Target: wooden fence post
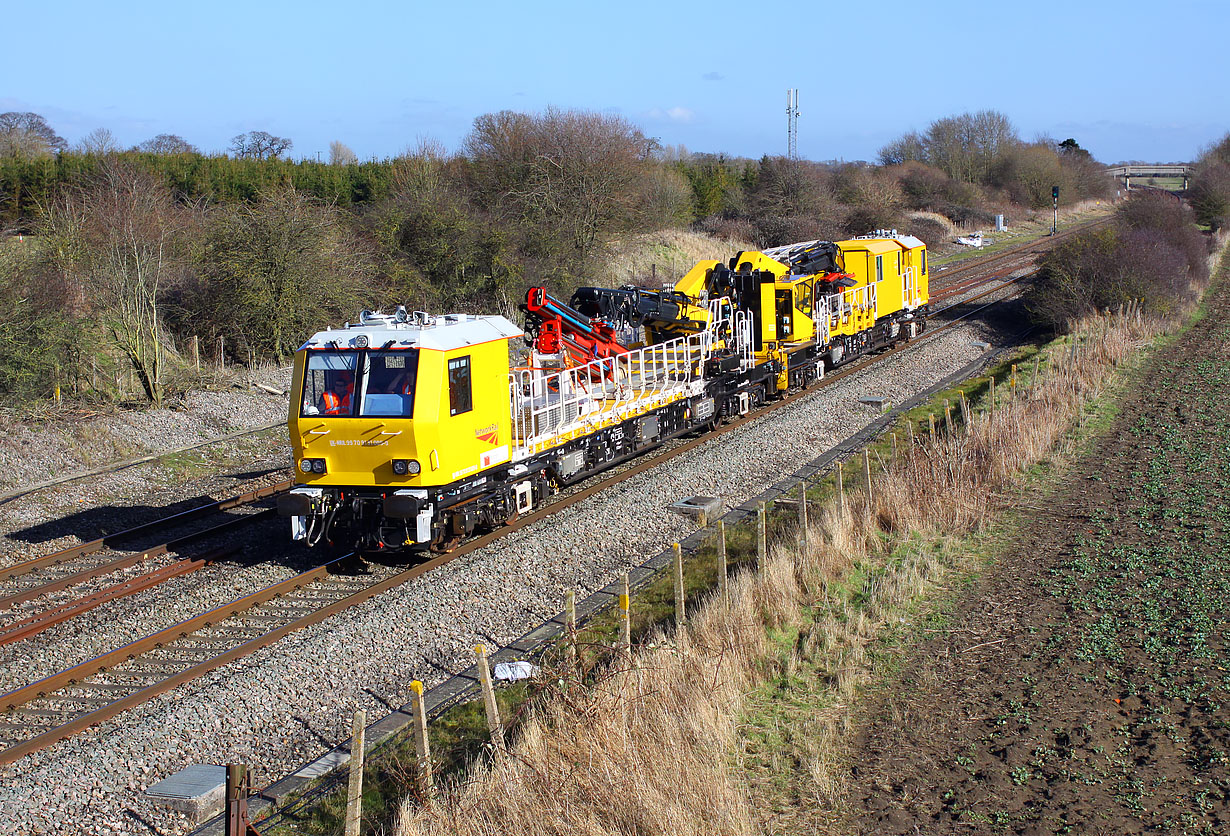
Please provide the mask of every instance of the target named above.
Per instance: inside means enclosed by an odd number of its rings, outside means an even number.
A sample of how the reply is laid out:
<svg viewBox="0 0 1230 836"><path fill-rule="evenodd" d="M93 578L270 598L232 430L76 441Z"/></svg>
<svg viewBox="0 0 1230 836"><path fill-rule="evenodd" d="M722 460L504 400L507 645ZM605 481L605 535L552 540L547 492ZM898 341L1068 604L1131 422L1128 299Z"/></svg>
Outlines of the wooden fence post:
<svg viewBox="0 0 1230 836"><path fill-rule="evenodd" d="M677 631L682 631L686 615L686 598L684 586L683 561L680 543L673 543L674 563L675 609L675 615Z"/></svg>
<svg viewBox="0 0 1230 836"><path fill-rule="evenodd" d="M484 700L490 736L492 744L497 753L503 754L506 748L503 728L495 695L486 649L484 645L480 644L475 647L477 663Z"/></svg>
<svg viewBox="0 0 1230 836"><path fill-rule="evenodd" d="M929 433L931 446L934 446L936 442L936 425L934 413L928 413Z"/></svg>
<svg viewBox="0 0 1230 836"><path fill-rule="evenodd" d="M717 520L717 546L719 591L724 607L729 605L728 589L726 535L725 520Z"/></svg>
<svg viewBox="0 0 1230 836"><path fill-rule="evenodd" d="M799 515L798 519L799 531L799 546L802 557L806 557L808 549L808 527L807 506L806 483L806 479L801 479L799 485L799 505L798 509Z"/></svg>
<svg viewBox="0 0 1230 836"><path fill-rule="evenodd" d="M1015 400L1017 385L1017 365L1012 363L1011 368L1009 401L1011 402Z"/></svg>
<svg viewBox="0 0 1230 836"><path fill-rule="evenodd" d="M619 597L619 603L621 623L620 627L621 639L620 643L622 652L630 658L631 654L630 604L630 586L628 573L623 574L622 593Z"/></svg>
<svg viewBox="0 0 1230 836"><path fill-rule="evenodd" d="M432 771L427 721L424 700L424 688L421 681L415 680L411 682L411 689L414 695L415 719L415 734L416 752L418 763L418 775L420 792L425 799L430 798L434 791L434 780Z"/></svg>
<svg viewBox="0 0 1230 836"><path fill-rule="evenodd" d="M344 829L345 836L358 836L359 832L362 812L362 792L366 714L365 710L359 710L354 714L350 752L349 784Z"/></svg>
<svg viewBox="0 0 1230 836"><path fill-rule="evenodd" d="M191 342L191 354L198 373L200 372L200 357L199 338L197 335L193 335Z"/></svg>
<svg viewBox="0 0 1230 836"><path fill-rule="evenodd" d="M898 455L898 439L897 432L894 430L891 435L891 462L895 465Z"/></svg>
<svg viewBox="0 0 1230 836"><path fill-rule="evenodd" d="M763 565L766 557L767 549L767 531L766 508L764 502L759 502L757 512L757 553L758 565Z"/></svg>
<svg viewBox="0 0 1230 836"><path fill-rule="evenodd" d="M995 379L993 375L989 379L989 390L990 411L993 416L996 408L996 404Z"/></svg>
<svg viewBox="0 0 1230 836"><path fill-rule="evenodd" d="M839 461L837 463L837 487L840 506L844 509L845 503L843 469L843 462Z"/></svg>
<svg viewBox="0 0 1230 836"><path fill-rule="evenodd" d="M565 593L565 639L567 662L571 670L579 674L576 621L575 598L575 589L568 589Z"/></svg>
<svg viewBox="0 0 1230 836"><path fill-rule="evenodd" d="M219 340L218 359L219 357L219 368L224 370L225 366L224 337L220 335Z"/></svg>

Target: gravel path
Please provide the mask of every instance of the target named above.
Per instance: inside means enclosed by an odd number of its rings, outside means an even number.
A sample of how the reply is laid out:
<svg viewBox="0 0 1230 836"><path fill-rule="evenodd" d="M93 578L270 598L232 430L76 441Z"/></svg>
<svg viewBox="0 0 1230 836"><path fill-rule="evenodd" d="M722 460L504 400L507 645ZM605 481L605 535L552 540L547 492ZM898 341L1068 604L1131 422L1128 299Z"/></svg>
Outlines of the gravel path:
<svg viewBox="0 0 1230 836"><path fill-rule="evenodd" d="M788 471L865 425L877 412L857 400L871 394L899 402L980 355L974 340L997 341L982 325L964 325L800 401L572 507L329 622L294 634L273 647L214 673L56 747L1 769L0 809L20 833L178 833L188 828L182 817L141 799L139 791L190 763L249 762L258 785L277 778L348 736L349 717L359 707L376 716L409 699L408 683L417 677L429 685L468 665L474 642L506 643L560 610L566 587L586 595L693 529L691 521L664 510L676 498L696 494L719 496L730 506L754 495Z"/></svg>

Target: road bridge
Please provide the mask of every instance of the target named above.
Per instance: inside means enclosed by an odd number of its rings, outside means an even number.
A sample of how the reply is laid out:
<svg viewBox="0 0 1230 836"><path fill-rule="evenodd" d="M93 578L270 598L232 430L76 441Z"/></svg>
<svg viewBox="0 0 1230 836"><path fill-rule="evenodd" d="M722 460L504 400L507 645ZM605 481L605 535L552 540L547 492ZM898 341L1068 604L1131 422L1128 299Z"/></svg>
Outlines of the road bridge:
<svg viewBox="0 0 1230 836"><path fill-rule="evenodd" d="M1155 163L1135 163L1108 167L1108 173L1124 182L1127 188L1131 189L1131 178L1182 178L1184 191L1188 188L1189 180L1194 168L1192 164L1182 163L1159 164Z"/></svg>

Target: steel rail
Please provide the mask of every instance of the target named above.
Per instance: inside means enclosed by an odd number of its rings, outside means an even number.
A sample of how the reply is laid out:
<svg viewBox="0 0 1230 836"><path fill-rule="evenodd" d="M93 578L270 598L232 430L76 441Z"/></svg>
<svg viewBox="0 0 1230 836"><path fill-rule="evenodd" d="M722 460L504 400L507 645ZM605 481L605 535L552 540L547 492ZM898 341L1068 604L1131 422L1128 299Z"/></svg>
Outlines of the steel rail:
<svg viewBox="0 0 1230 836"><path fill-rule="evenodd" d="M0 629L0 646L13 643L37 634L55 625L107 603L127 597L158 585L173 578L192 573L221 558L239 550L238 545L217 549L195 558L178 560L154 570L94 592L88 595L9 624Z"/></svg>
<svg viewBox="0 0 1230 836"><path fill-rule="evenodd" d="M0 751L0 766L12 762L49 746L227 664L269 646L289 634L318 623L443 566L628 479L686 453L714 439L745 426L891 356L922 343L997 302L992 302L963 314L921 336L850 367L828 375L812 386L787 395L719 428L611 476L526 515L517 517L498 529L478 537L445 554L439 555L248 641L131 694ZM61 690L172 641L190 637L193 632L253 608L327 576L329 568L353 556L348 555L329 562L273 586L258 591L20 689L0 695L0 710L17 713L22 705ZM1002 284L957 304L963 305L1005 289Z"/></svg>
<svg viewBox="0 0 1230 836"><path fill-rule="evenodd" d="M89 569L25 589L0 599L0 610L62 590L70 586L127 568L148 559L173 552L181 545L229 530L247 525L275 514L275 509L264 509L255 513L233 518L217 525L175 539L143 551L105 562Z"/></svg>
<svg viewBox="0 0 1230 836"><path fill-rule="evenodd" d="M166 526L193 520L215 512L227 510L284 492L293 486L293 480L286 480L276 484L262 487L225 499L203 505L126 529L40 557L35 558L0 569L0 581L27 573L41 567L69 561L111 547L118 541L154 531Z"/></svg>

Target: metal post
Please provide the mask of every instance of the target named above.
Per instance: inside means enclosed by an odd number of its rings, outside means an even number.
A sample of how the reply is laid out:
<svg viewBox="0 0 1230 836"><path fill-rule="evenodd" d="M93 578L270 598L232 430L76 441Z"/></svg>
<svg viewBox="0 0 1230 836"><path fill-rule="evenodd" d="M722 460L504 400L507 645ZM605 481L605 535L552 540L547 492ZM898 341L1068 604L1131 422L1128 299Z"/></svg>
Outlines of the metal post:
<svg viewBox="0 0 1230 836"><path fill-rule="evenodd" d="M504 734L494 690L485 646L480 644L475 647L478 669L484 700L490 736L492 744L497 753L503 753L506 749Z"/></svg>
<svg viewBox="0 0 1230 836"><path fill-rule="evenodd" d="M421 681L413 680L410 686L414 696L416 754L418 762L419 789L424 798L430 798L434 791L434 780L432 771L427 721L423 696L424 692L424 687Z"/></svg>
<svg viewBox="0 0 1230 836"><path fill-rule="evenodd" d="M344 836L359 836L362 811L362 789L364 754L364 736L366 724L366 711L360 710L354 714L350 752L349 783L344 828Z"/></svg>
<svg viewBox="0 0 1230 836"><path fill-rule="evenodd" d="M676 629L681 630L686 617L686 598L684 586L683 562L680 544L676 542L672 545L674 556L675 609Z"/></svg>
<svg viewBox="0 0 1230 836"><path fill-rule="evenodd" d="M261 836L251 822L248 813L248 798L250 794L250 776L243 764L228 764L226 768L226 836Z"/></svg>

